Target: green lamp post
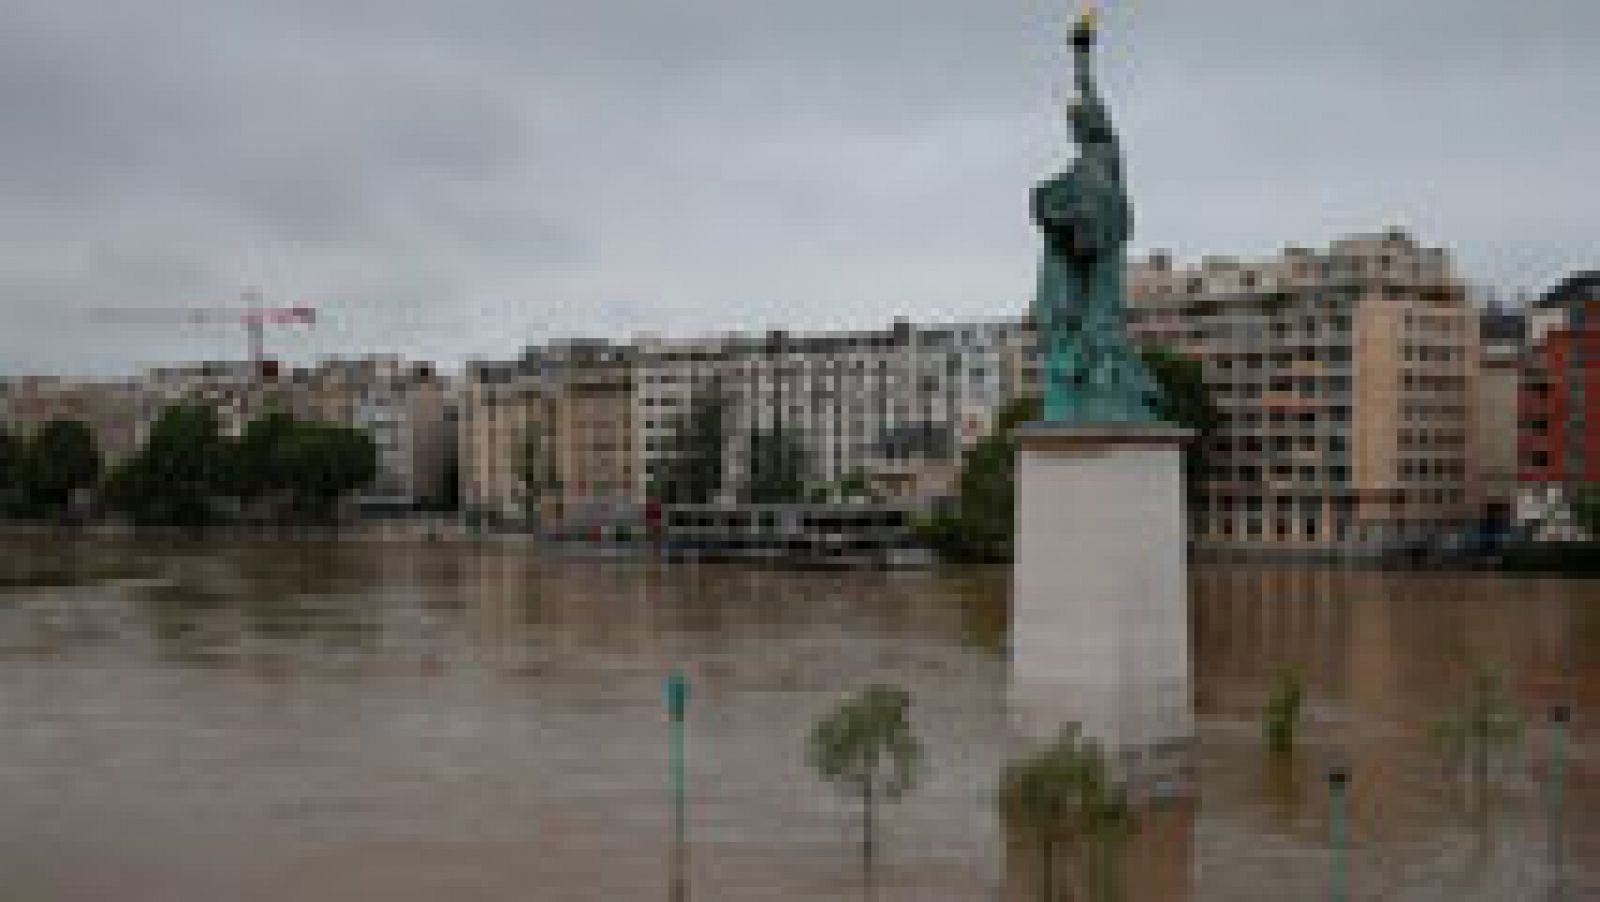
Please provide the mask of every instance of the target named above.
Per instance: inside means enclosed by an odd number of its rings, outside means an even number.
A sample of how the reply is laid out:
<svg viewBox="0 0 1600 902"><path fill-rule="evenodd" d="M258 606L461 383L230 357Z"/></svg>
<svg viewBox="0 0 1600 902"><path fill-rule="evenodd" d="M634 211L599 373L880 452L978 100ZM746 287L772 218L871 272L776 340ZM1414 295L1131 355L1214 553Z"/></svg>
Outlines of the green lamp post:
<svg viewBox="0 0 1600 902"><path fill-rule="evenodd" d="M688 696L688 683L680 669L674 668L667 676L664 687L664 696L669 722L669 779L672 797L673 815L673 845L670 884L670 897L673 902L683 902L687 897L685 831L684 724L684 717Z"/></svg>
<svg viewBox="0 0 1600 902"><path fill-rule="evenodd" d="M1330 769L1327 774L1330 796L1329 823L1332 860L1330 883L1330 899L1334 902L1348 902L1349 896L1348 861L1348 826L1347 793L1349 778L1347 770L1339 765Z"/></svg>

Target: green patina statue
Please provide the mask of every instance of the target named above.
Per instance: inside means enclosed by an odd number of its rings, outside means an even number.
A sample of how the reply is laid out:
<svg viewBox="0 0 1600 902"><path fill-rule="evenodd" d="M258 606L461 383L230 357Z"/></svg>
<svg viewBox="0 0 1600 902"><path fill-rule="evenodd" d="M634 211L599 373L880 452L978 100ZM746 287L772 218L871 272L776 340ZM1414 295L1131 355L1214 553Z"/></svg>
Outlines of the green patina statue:
<svg viewBox="0 0 1600 902"><path fill-rule="evenodd" d="M1150 424L1162 422L1153 411L1157 388L1126 335L1124 301L1125 247L1132 234L1132 209L1125 189L1118 140L1094 80L1091 61L1096 29L1092 14L1083 15L1071 35L1078 98L1067 114L1079 155L1069 169L1035 186L1031 213L1044 238L1033 313L1043 360L1044 422L1049 425Z"/></svg>

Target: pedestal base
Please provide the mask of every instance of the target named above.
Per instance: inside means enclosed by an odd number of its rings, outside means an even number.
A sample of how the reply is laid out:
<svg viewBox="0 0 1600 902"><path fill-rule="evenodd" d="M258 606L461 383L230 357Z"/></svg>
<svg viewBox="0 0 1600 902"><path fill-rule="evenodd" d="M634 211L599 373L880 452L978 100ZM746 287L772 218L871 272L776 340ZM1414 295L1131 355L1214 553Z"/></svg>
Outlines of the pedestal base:
<svg viewBox="0 0 1600 902"><path fill-rule="evenodd" d="M1018 730L1029 739L1048 739L1066 722L1075 722L1114 753L1132 753L1136 759L1186 740L1193 733L1188 620L1188 587L1182 453L1189 431L1166 426L1058 426L1031 424L1019 430L1017 529L1013 575L1012 710Z"/></svg>

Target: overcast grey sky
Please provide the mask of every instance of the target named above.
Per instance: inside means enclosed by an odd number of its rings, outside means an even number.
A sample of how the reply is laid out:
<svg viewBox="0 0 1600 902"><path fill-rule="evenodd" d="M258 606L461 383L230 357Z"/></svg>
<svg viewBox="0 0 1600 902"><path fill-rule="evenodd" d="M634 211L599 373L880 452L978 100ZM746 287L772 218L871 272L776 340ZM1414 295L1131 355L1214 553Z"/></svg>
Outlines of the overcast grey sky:
<svg viewBox="0 0 1600 902"><path fill-rule="evenodd" d="M270 346L290 356L391 351L446 360L513 355L523 342L561 335L880 325L895 316L942 320L1019 314L1031 288L1035 248L1025 209L1030 184L1070 158L1057 110L1064 88L1065 3L1040 0L585 0L0 0L0 372L119 373L156 361L240 356L243 338L231 329L105 321L100 307L236 303L241 286L259 284L272 301L317 304L324 319L314 332L277 333ZM1395 223L1457 250L1470 277L1504 286L1537 288L1567 268L1600 266L1594 162L1600 147L1600 4L1592 0L1112 0L1102 62L1128 156L1141 248L1252 254Z"/></svg>

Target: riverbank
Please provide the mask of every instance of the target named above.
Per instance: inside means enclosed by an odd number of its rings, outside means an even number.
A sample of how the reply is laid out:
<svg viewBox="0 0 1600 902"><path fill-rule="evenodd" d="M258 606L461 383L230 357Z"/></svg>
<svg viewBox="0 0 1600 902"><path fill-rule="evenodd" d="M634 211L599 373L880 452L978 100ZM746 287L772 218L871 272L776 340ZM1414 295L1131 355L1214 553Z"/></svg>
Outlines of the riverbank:
<svg viewBox="0 0 1600 902"><path fill-rule="evenodd" d="M425 516L358 520L333 526L244 526L233 524L211 527L202 534L173 530L135 530L124 524L107 521L68 524L0 520L0 538L125 542L149 540L223 544L317 543L521 546L557 553L600 558L662 558L675 561L743 562L755 565L865 569L919 569L939 567L942 563L931 553L907 548L892 556L808 555L788 556L778 553L730 553L637 539L620 540L553 536L534 532L475 528L456 516ZM1191 559L1196 566L1246 565L1279 568L1328 568L1366 570L1471 572L1480 571L1600 578L1600 543L1543 543L1505 546L1493 555L1456 556L1350 555L1326 552L1266 551L1237 548L1194 548Z"/></svg>

